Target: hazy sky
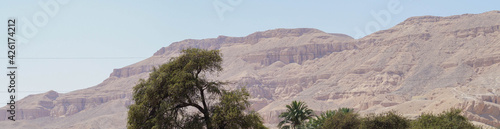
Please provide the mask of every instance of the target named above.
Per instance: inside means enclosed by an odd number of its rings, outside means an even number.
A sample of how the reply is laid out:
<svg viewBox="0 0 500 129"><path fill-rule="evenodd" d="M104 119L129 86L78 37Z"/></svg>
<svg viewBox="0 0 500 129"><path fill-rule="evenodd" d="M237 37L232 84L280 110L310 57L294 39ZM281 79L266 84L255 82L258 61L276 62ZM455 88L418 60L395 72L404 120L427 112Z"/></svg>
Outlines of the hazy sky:
<svg viewBox="0 0 500 129"><path fill-rule="evenodd" d="M401 22L410 17L427 15L446 16L468 13L476 14L493 10L500 10L500 1L496 0L471 1L471 0L363 0L352 0L348 1L330 0L307 2L303 0L276 1L260 0L154 0L149 1L115 0L104 1L100 0L40 0L28 2L23 2L16 0L1 1L0 8L1 29L0 34L3 42L0 55L3 62L0 69L6 73L7 59L6 55L7 45L7 17L16 17L18 21L18 35L28 40L17 46L18 82L18 96L24 97L30 94L41 93L51 90L64 93L97 85L109 76L113 69L123 67L142 60L150 56L159 49L168 45L173 42L189 39L215 38L219 35L234 36L245 36L254 32L278 28L315 28L330 33L341 33L349 35L355 38L359 38L376 30L389 28ZM0 88L0 102L7 102L8 98L7 93L8 77L4 74L0 79L0 84L4 84L4 88Z"/></svg>

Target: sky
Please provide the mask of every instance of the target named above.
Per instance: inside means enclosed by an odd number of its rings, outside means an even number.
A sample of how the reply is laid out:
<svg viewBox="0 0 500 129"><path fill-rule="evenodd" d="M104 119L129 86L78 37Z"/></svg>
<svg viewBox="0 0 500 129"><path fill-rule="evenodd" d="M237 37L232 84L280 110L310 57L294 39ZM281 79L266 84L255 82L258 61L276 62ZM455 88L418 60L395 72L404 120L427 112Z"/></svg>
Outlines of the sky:
<svg viewBox="0 0 500 129"><path fill-rule="evenodd" d="M355 38L360 38L379 30L387 29L401 22L410 17L427 15L440 16L458 15L467 13L476 14L494 10L500 10L500 1L490 0L477 1L463 0L358 0L343 1L339 0L318 0L313 2L301 0L275 1L257 0L152 0L147 1L121 0L32 0L28 1L8 0L3 0L0 6L0 30L0 38L4 38L0 54L1 63L0 70L7 74L7 18L16 18L18 22L16 55L17 73L17 99L33 94L42 93L52 90L63 93L95 86L107 78L114 69L124 67L152 56L159 48L168 46L170 43L190 39L215 38L220 35L240 37L256 32L279 28L315 28L328 33L339 33L346 34ZM9 102L8 94L9 76L0 76L0 83L5 87L0 89L0 102Z"/></svg>

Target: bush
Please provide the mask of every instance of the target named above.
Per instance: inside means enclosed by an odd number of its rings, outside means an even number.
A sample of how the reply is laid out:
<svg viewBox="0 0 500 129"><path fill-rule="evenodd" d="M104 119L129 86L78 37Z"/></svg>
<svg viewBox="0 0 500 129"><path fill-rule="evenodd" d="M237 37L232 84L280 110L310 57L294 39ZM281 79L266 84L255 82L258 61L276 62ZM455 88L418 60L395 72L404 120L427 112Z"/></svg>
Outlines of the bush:
<svg viewBox="0 0 500 129"><path fill-rule="evenodd" d="M309 129L322 129L323 124L327 118L331 117L338 113L347 113L355 111L353 110L355 109L347 108L340 108L336 110L329 110L325 112L324 112L320 114L322 115L316 116L316 118L311 119L305 124L300 128Z"/></svg>
<svg viewBox="0 0 500 129"><path fill-rule="evenodd" d="M429 113L425 113L421 115L418 119L414 120L410 120L393 111L380 114L370 114L363 118L360 118L358 113L353 112L353 109L345 108L341 108L337 110L330 110L323 113L315 118L309 119L308 116L309 121L301 121L305 124L296 124L296 126L278 126L284 128L309 129L479 129L480 127L475 126L465 117L460 114L462 110L456 109L451 109L443 112L443 113L435 115ZM296 110L290 110L289 114L294 117L296 113L292 113ZM285 122L289 122L286 119Z"/></svg>
<svg viewBox="0 0 500 129"><path fill-rule="evenodd" d="M443 128L458 129L475 129L480 127L475 126L463 116L461 114L460 116L461 110L457 109L451 109L449 110L444 112L440 114L436 115L426 113L421 115L418 119L413 121L411 124L412 124L411 128L414 129L420 129L424 128L433 129Z"/></svg>
<svg viewBox="0 0 500 129"><path fill-rule="evenodd" d="M373 114L371 114L364 118L362 120L361 128L364 129L404 129L409 127L410 123L409 119L406 118L399 115L392 111L390 112L389 112L377 115Z"/></svg>
<svg viewBox="0 0 500 129"><path fill-rule="evenodd" d="M348 113L337 113L330 117L326 119L324 123L322 128L325 129L352 129L359 128L361 123L361 119L360 121L359 116L357 113L350 112Z"/></svg>

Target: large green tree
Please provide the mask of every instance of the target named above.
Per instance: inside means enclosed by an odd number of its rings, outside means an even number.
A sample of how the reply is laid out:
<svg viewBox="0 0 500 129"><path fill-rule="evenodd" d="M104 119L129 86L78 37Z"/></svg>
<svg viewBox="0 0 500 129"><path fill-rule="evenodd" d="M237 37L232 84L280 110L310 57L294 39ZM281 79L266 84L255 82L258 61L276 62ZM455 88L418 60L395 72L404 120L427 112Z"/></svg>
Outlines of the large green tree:
<svg viewBox="0 0 500 129"><path fill-rule="evenodd" d="M309 109L305 103L300 101L291 101L293 102L289 105L286 105L287 110L279 115L280 118L284 118L283 119L278 125L279 128L291 128L295 129L295 128L300 126L305 121L312 118L314 116L313 114L313 110ZM286 125L289 124L291 125Z"/></svg>
<svg viewBox="0 0 500 129"><path fill-rule="evenodd" d="M257 129L267 128L263 126L262 119L259 114L253 111L246 113L242 113L248 108L250 104L247 100L250 95L244 87L243 89L231 91L223 91L223 95L220 99L220 103L213 108L213 113L212 118L215 128L224 129L250 128Z"/></svg>
<svg viewBox="0 0 500 129"><path fill-rule="evenodd" d="M162 65L158 68L154 68L148 79L146 80L141 79L139 83L133 89L133 99L135 103L131 105L128 114L128 128L156 128L160 129L169 128L200 128L204 127L211 129L219 125L214 120L217 122L223 121L227 123L231 123L237 125L245 125L240 127L244 128L249 120L245 121L230 122L226 122L228 120L220 120L221 117L228 118L223 115L231 115L251 117L254 123L258 123L262 124L260 117L254 113L245 113L244 111L249 105L247 100L248 96L247 90L242 90L233 92L222 89L225 82L215 81L206 79L205 75L211 74L222 71L221 65L222 61L221 55L218 50L206 50L191 48L183 50L180 56L172 59L167 63ZM228 114L222 114L216 111L220 108L228 106L227 101L231 102L231 104L239 106L235 111Z"/></svg>

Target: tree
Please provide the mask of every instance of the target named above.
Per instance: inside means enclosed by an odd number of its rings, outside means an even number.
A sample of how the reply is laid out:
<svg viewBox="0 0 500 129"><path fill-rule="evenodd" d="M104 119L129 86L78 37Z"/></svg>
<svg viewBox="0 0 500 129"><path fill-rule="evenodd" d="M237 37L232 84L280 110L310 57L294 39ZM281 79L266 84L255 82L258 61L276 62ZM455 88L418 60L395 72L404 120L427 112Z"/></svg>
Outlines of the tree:
<svg viewBox="0 0 500 129"><path fill-rule="evenodd" d="M212 119L215 127L221 129L231 129L242 128L246 129L249 128L258 129L262 129L267 128L263 126L262 119L257 113L252 111L247 114L243 113L250 105L250 104L247 100L250 95L245 88L242 89L228 92L223 90L223 94L218 105L214 106Z"/></svg>
<svg viewBox="0 0 500 129"><path fill-rule="evenodd" d="M376 115L375 114L371 114L364 118L362 120L361 128L364 129L389 129L387 128L394 129L405 129L409 127L410 125L410 120L400 115L395 113L394 111L391 111L389 112Z"/></svg>
<svg viewBox="0 0 500 129"><path fill-rule="evenodd" d="M297 126L301 125L304 121L312 118L313 114L313 110L309 109L305 103L303 102L291 101L293 102L289 105L286 105L287 111L280 114L279 116L280 118L284 118L278 125L279 128L291 128L295 129ZM284 125L288 123L291 125Z"/></svg>
<svg viewBox="0 0 500 129"><path fill-rule="evenodd" d="M147 80L141 79L137 85L133 89L133 99L135 103L131 105L128 114L128 128L156 128L160 129L167 128L194 128L205 127L209 129L214 128L213 120L219 120L212 118L214 114L212 109L216 109L219 107L225 107L226 98L229 98L229 102L234 105L247 106L249 105L247 101L248 95L247 90L233 92L225 91L221 86L227 83L218 81L211 81L206 79L205 75L222 71L221 65L222 61L221 55L218 50L206 50L192 48L183 50L180 56L172 59L167 63L162 65L158 68L154 68ZM228 115L236 115L248 117L255 117L255 114L246 114L242 111L235 111ZM247 109L240 107L234 110L242 110ZM234 124L244 125L248 123L238 123L239 121ZM222 99L217 103L217 98ZM195 110L188 111L188 108Z"/></svg>
<svg viewBox="0 0 500 129"><path fill-rule="evenodd" d="M435 115L429 113L425 113L420 116L417 120L412 121L412 125L411 128L416 128L414 129L423 128L443 128L464 129L469 129L480 128L478 127L473 125L471 122L467 120L467 118L461 115L461 110L459 109L453 109L452 107L452 109L445 111L444 110L441 114Z"/></svg>
<svg viewBox="0 0 500 129"><path fill-rule="evenodd" d="M349 113L354 111L354 109L348 108L340 108L337 110L329 110L325 112L321 113L321 115L317 116L315 117L317 118L310 119L308 123L306 123L304 128L311 129L322 129L323 124L326 120L327 119L333 116L338 113Z"/></svg>
<svg viewBox="0 0 500 129"><path fill-rule="evenodd" d="M355 129L360 127L361 121L358 114L353 112L349 112L345 113L336 113L332 116L327 118L324 122L322 128L325 129Z"/></svg>
<svg viewBox="0 0 500 129"><path fill-rule="evenodd" d="M321 129L321 127L326 119L329 117L333 116L336 112L337 111L328 110L328 111L321 113L321 115L320 116L316 116L316 118L310 119L309 122L306 123L304 128L309 129Z"/></svg>

